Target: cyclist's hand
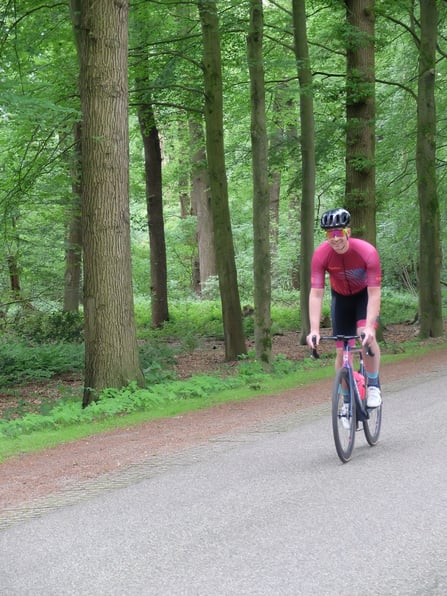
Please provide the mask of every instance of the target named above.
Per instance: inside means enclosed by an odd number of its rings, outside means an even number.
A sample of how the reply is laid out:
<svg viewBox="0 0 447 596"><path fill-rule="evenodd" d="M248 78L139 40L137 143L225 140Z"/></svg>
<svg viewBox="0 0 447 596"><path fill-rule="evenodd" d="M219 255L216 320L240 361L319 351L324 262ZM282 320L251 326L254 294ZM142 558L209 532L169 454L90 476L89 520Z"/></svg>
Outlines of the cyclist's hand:
<svg viewBox="0 0 447 596"><path fill-rule="evenodd" d="M320 340L320 336L319 332L310 332L306 339L309 346L312 349L319 345Z"/></svg>
<svg viewBox="0 0 447 596"><path fill-rule="evenodd" d="M365 327L362 334L362 345L364 346L368 346L372 343L375 342L375 329L370 327Z"/></svg>

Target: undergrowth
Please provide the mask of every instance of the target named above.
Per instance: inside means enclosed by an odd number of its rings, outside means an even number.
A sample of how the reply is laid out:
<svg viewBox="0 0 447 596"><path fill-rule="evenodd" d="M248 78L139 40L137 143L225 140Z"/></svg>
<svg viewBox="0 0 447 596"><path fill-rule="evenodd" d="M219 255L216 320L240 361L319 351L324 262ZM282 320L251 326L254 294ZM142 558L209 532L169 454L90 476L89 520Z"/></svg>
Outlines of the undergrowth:
<svg viewBox="0 0 447 596"><path fill-rule="evenodd" d="M82 370L84 363L84 349L82 344L61 343L37 345L27 345L23 343L8 342L0 344L0 386L18 385L30 381L48 379L65 372Z"/></svg>
<svg viewBox="0 0 447 596"><path fill-rule="evenodd" d="M255 362L242 361L232 375L199 375L183 381L165 381L158 384L153 384L142 390L133 383L122 389L106 389L100 394L99 399L83 409L80 400L68 399L55 404L53 408L45 414L28 413L22 417L12 420L0 420L0 436L12 438L37 431L101 420L106 418L159 408L167 404L187 400L202 400L206 406L212 402L212 396L224 391L245 387L256 390L261 389L267 378L283 376L304 367L314 366L314 362L298 363L289 361L280 355L274 362L272 373L266 374L259 363Z"/></svg>

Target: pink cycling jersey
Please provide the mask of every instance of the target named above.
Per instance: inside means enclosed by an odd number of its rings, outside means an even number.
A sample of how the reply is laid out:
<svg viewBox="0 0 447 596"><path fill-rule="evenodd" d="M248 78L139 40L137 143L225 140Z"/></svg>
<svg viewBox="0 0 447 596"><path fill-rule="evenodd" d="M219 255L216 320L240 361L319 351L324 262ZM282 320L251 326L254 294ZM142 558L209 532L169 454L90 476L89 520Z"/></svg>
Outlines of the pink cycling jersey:
<svg viewBox="0 0 447 596"><path fill-rule="evenodd" d="M346 296L356 294L367 287L381 287L381 269L379 256L375 247L363 240L350 237L348 251L343 254L338 254L327 241L318 246L313 255L311 271L311 287L323 289L325 284L325 273L328 272L332 289L339 294Z"/></svg>

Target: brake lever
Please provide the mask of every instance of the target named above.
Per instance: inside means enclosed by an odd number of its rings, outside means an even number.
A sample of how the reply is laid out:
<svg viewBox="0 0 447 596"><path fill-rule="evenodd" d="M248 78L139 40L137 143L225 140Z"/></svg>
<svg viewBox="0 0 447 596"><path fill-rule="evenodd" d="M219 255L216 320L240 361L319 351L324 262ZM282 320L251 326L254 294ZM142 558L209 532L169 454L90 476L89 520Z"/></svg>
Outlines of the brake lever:
<svg viewBox="0 0 447 596"><path fill-rule="evenodd" d="M319 359L320 357L320 356L317 350L316 340L316 336L312 336L312 340L313 346L311 353L311 357L315 359Z"/></svg>

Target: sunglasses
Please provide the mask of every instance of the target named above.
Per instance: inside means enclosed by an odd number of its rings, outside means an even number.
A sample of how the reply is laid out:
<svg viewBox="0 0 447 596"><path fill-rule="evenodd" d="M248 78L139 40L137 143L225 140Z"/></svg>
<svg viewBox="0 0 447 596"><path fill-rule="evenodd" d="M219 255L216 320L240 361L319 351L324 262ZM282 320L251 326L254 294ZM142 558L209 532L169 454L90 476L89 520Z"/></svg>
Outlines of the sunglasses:
<svg viewBox="0 0 447 596"><path fill-rule="evenodd" d="M329 239L333 238L337 238L345 236L347 236L347 229L335 229L331 230L327 230L326 233L326 237Z"/></svg>

